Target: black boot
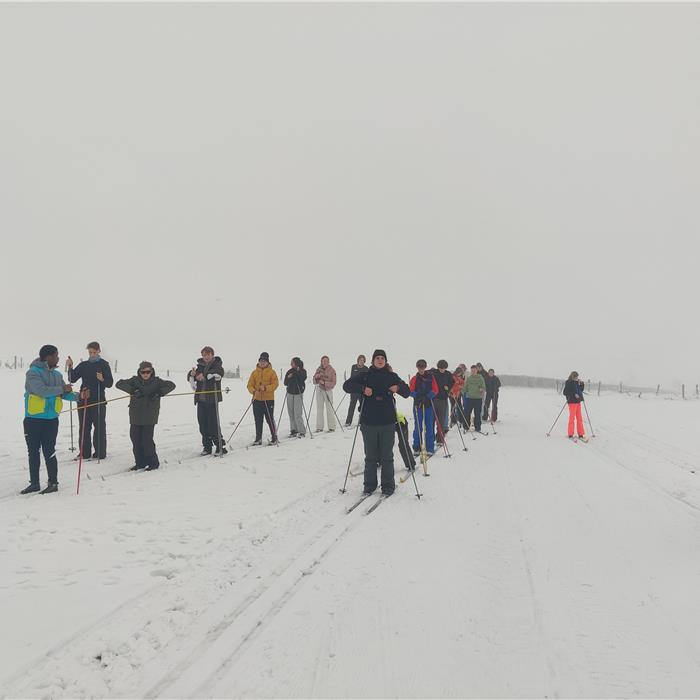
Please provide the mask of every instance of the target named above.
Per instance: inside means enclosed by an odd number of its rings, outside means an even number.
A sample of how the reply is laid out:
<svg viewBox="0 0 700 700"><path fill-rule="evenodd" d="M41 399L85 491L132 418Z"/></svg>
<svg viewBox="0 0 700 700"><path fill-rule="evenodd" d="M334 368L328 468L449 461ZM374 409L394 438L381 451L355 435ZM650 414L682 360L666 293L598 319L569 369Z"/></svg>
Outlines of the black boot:
<svg viewBox="0 0 700 700"><path fill-rule="evenodd" d="M45 489L40 492L41 494L45 494L57 492L58 490L58 484L49 482L49 483Z"/></svg>
<svg viewBox="0 0 700 700"><path fill-rule="evenodd" d="M33 493L41 491L40 490L40 485L38 484L31 484L19 492L23 495L26 494Z"/></svg>

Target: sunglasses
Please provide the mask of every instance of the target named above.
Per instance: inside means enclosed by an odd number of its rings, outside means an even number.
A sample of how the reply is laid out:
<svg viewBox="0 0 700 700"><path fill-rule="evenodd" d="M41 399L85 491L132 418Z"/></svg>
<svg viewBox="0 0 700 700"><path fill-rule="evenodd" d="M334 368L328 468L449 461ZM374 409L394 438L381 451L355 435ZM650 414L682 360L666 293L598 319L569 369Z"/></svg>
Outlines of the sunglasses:
<svg viewBox="0 0 700 700"><path fill-rule="evenodd" d="M144 369L145 370L140 370L139 374L152 374L152 370Z"/></svg>

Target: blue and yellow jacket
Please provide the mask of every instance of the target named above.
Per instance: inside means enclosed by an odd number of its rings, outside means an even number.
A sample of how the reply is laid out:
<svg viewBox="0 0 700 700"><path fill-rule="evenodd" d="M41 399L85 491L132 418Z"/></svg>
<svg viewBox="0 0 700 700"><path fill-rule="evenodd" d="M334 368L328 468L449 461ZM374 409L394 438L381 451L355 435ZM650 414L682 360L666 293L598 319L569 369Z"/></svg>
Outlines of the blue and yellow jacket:
<svg viewBox="0 0 700 700"><path fill-rule="evenodd" d="M56 369L50 369L45 361L35 359L26 373L24 403L25 401L25 417L49 420L56 419L62 410L63 400L77 401L78 397L75 393L65 391L65 386L61 372Z"/></svg>

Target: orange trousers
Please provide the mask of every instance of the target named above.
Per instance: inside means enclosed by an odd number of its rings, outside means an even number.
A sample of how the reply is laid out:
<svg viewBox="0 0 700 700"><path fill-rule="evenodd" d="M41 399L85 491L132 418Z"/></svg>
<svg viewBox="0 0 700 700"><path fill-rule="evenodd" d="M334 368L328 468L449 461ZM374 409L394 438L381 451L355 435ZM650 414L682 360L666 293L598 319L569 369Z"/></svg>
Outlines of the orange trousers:
<svg viewBox="0 0 700 700"><path fill-rule="evenodd" d="M568 431L568 436L570 437L574 435L574 425L576 422L577 431L577 435L582 438L585 434L584 425L582 417L581 403L569 403L568 406L569 410Z"/></svg>

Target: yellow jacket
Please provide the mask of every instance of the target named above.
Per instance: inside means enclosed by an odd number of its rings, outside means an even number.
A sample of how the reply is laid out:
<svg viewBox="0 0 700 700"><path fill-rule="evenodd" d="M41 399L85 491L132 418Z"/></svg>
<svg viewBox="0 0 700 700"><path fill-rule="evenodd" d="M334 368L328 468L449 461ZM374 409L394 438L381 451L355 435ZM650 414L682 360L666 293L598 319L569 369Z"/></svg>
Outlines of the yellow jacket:
<svg viewBox="0 0 700 700"><path fill-rule="evenodd" d="M248 390L253 396L254 400L265 401L274 400L274 392L279 384L278 376L271 366L262 368L258 365L251 374L247 386Z"/></svg>

